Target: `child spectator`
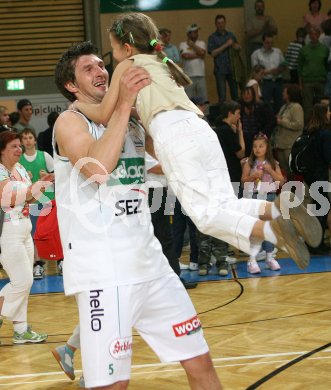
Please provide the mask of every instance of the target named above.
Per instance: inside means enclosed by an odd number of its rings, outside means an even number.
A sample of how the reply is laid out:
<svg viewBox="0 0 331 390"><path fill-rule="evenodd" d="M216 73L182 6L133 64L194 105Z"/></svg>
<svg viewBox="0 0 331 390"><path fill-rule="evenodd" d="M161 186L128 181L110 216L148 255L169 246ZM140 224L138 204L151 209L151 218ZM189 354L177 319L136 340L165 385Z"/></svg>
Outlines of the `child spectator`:
<svg viewBox="0 0 331 390"><path fill-rule="evenodd" d="M242 182L244 186L244 195L248 195L255 199L263 197L270 201L276 200L276 192L284 179L278 163L273 158L271 145L266 135L261 133L254 138L252 152L243 167L242 178ZM271 242L263 241L262 245L262 249L266 251L266 267L274 271L279 270L280 266L273 254L274 246ZM253 274L262 272L261 271L257 263L256 258L251 256L247 265L247 269L249 273Z"/></svg>

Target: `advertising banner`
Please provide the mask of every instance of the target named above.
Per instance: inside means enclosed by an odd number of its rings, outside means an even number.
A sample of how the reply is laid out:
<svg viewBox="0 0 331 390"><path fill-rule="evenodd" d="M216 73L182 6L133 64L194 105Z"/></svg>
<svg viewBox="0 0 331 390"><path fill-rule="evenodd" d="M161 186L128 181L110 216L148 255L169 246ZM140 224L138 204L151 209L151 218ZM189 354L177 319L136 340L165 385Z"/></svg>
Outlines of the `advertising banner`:
<svg viewBox="0 0 331 390"><path fill-rule="evenodd" d="M103 13L133 12L160 11L180 10L191 9L223 8L230 8L243 7L243 0L100 0L100 12Z"/></svg>

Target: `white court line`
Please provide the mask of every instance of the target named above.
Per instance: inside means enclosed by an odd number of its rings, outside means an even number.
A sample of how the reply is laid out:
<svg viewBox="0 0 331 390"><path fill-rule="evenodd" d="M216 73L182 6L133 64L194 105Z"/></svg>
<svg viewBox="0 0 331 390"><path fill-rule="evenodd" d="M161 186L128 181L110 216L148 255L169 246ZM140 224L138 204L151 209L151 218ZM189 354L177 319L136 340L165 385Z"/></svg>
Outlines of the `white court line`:
<svg viewBox="0 0 331 390"><path fill-rule="evenodd" d="M250 359L273 357L287 356L300 355L307 353L307 351L302 351L298 352L288 352L284 353L268 354L250 355L233 357L223 358L212 358L213 362L230 361ZM56 375L64 375L63 371L55 371L57 372L52 372L29 374L24 374L4 376L0 376L0 380L38 377ZM287 363L291 360L276 360L276 361L236 363L237 364L231 364L215 365L216 368L229 367L244 366L266 364L283 363ZM164 367L174 365L179 365L179 362L170 362L168 363L155 363L139 365L133 365L132 368ZM132 372L132 376L144 374L150 374L157 373L170 372L183 371L182 367L177 367L179 368L169 369L157 370L141 372ZM56 380L54 379L52 380L48 380L27 382L23 382L0 384L0 386L11 386L21 384L40 383L47 382L62 381L66 381L69 379L60 379ZM313 360L330 359L331 357L309 357L308 360ZM319 351L325 353L331 352L331 349ZM81 373L83 370L75 370L75 373Z"/></svg>

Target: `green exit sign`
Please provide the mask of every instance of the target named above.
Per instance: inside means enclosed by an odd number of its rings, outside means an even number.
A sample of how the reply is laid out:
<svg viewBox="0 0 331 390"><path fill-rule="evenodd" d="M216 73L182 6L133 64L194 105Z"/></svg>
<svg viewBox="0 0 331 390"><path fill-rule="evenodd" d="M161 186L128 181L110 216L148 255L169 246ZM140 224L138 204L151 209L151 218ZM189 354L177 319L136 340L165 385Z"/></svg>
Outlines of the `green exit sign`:
<svg viewBox="0 0 331 390"><path fill-rule="evenodd" d="M6 80L6 90L9 91L14 91L23 90L25 89L24 80L22 79L13 79L11 80Z"/></svg>

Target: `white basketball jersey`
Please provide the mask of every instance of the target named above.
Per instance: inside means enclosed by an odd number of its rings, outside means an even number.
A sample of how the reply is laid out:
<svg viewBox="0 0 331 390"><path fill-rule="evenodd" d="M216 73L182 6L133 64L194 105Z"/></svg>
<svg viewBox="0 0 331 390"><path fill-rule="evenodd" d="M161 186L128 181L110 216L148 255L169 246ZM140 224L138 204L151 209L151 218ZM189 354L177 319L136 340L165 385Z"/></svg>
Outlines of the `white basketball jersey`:
<svg viewBox="0 0 331 390"><path fill-rule="evenodd" d="M91 160L83 159L73 166L67 158L54 154L55 180L55 188L59 226L64 255L64 288L67 295L83 291L115 285L121 285L137 283L152 280L172 271L162 251L161 245L154 235L148 205L148 193L145 187L144 140L144 131L136 121L130 121L128 127L127 135L117 166L109 176L105 184L99 185L83 176L79 170L83 164ZM101 137L105 129L88 120L83 116L87 123L91 134L96 140Z"/></svg>

